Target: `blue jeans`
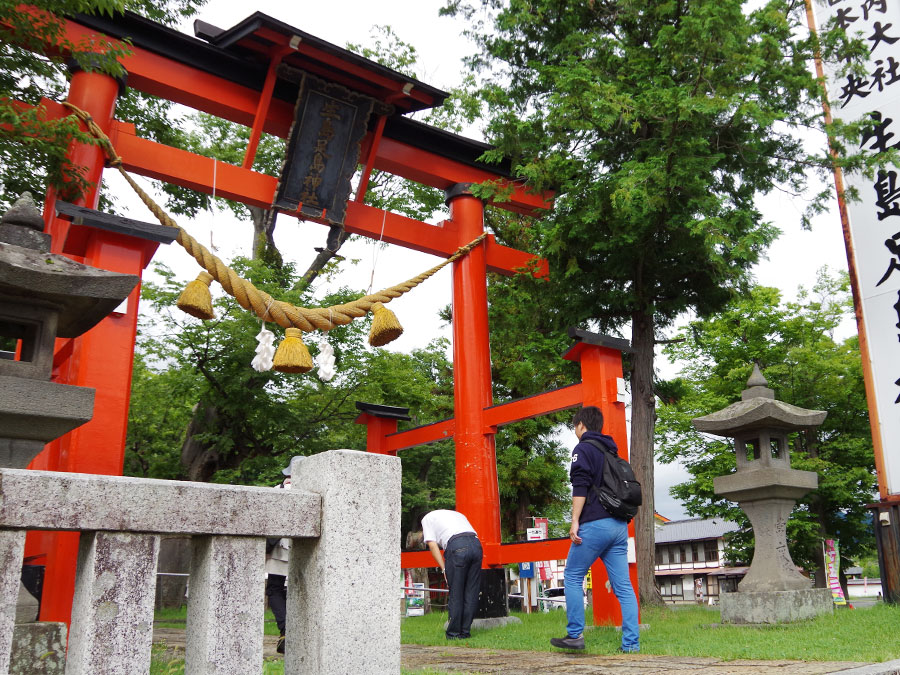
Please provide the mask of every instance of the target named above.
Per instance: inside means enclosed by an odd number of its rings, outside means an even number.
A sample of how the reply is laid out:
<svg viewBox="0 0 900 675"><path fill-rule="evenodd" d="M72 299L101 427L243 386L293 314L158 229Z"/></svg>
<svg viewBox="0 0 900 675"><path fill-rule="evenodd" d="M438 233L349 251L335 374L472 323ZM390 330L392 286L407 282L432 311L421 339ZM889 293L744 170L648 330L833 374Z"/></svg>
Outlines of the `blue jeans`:
<svg viewBox="0 0 900 675"><path fill-rule="evenodd" d="M570 637L582 636L585 624L583 592L583 581L588 571L598 557L603 561L611 587L619 602L622 616L622 650L630 651L639 649L638 605L629 575L627 556L628 540L627 524L614 518L604 518L579 525L578 535L582 540L581 544L572 544L569 551L564 574L567 618L567 632ZM601 590L595 586L595 598Z"/></svg>
<svg viewBox="0 0 900 675"><path fill-rule="evenodd" d="M448 638L469 637L471 626L479 605L481 569L483 554L480 542L474 534L468 535L457 535L448 543L444 554L446 575L449 588L448 609L448 625L445 633Z"/></svg>

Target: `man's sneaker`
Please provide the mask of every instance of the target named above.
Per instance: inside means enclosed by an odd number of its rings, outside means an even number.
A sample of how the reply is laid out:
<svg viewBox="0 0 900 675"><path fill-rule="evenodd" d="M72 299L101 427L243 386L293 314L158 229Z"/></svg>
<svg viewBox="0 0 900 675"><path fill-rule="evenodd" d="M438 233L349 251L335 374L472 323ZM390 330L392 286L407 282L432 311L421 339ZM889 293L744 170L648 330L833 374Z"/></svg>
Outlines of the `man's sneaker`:
<svg viewBox="0 0 900 675"><path fill-rule="evenodd" d="M617 648L616 652L619 653L626 653L624 654L633 653L639 653L639 648L634 648L626 649L621 646Z"/></svg>
<svg viewBox="0 0 900 675"><path fill-rule="evenodd" d="M570 637L569 636L562 638L552 638L550 642L552 646L565 649L574 649L581 650L585 649L585 644L583 636L575 637Z"/></svg>
<svg viewBox="0 0 900 675"><path fill-rule="evenodd" d="M285 636L281 635L278 640L276 648L276 652L281 654L285 654Z"/></svg>

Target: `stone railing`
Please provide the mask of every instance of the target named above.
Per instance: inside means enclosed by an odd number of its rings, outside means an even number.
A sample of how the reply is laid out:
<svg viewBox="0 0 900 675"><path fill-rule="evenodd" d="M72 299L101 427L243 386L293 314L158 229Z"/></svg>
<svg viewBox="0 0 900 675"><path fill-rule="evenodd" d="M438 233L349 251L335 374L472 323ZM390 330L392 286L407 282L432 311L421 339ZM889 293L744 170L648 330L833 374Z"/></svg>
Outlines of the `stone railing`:
<svg viewBox="0 0 900 675"><path fill-rule="evenodd" d="M7 469L0 470L0 673L8 672L25 535L27 529L78 531L82 532L66 666L66 674L147 673L150 668L157 558L160 534L191 534L193 550L186 630L185 673L249 675L262 672L265 537L293 538L288 585L285 673L400 673L400 618L396 610L400 559L400 460L395 457L338 449L294 462L291 490Z"/></svg>

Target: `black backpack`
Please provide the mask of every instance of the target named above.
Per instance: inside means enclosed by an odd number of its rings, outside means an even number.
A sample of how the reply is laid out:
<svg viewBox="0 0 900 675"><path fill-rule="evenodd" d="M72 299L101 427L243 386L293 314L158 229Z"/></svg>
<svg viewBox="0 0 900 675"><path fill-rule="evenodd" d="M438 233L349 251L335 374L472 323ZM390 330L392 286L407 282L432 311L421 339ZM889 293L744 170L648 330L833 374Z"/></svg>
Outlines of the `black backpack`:
<svg viewBox="0 0 900 675"><path fill-rule="evenodd" d="M592 485L592 490L599 502L611 516L628 522L632 520L642 502L641 484L636 480L631 465L601 442L591 439L586 439L588 443L603 451L605 460L600 485Z"/></svg>

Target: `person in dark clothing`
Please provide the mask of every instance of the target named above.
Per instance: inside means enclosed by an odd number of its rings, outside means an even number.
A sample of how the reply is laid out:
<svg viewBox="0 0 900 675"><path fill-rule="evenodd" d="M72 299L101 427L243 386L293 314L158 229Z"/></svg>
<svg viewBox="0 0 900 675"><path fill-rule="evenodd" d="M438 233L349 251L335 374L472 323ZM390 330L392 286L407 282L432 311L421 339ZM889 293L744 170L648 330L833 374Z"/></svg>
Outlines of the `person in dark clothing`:
<svg viewBox="0 0 900 675"><path fill-rule="evenodd" d="M620 604L622 619L622 640L620 652L639 652L638 605L628 572L628 531L626 522L611 516L599 502L590 487L601 483L605 460L604 451L587 441L599 442L618 455L618 450L613 438L602 433L603 415L599 408L585 405L572 419L579 442L573 450L570 477L572 485L572 522L570 528L571 543L564 574L567 618L567 637L550 639L553 646L568 649L585 649L583 633L585 622L583 598L583 583L588 570L598 557L603 561L611 587Z"/></svg>
<svg viewBox="0 0 900 675"><path fill-rule="evenodd" d="M277 653L284 653L285 649L286 614L286 580L290 549L290 538L267 538L265 568L266 578L265 594L276 621L279 631L279 638L276 648ZM291 463L282 472L285 477L279 488L290 489L291 485Z"/></svg>

